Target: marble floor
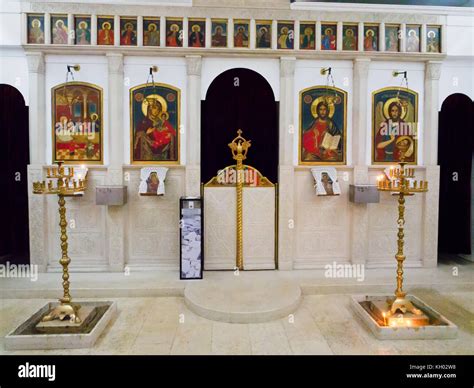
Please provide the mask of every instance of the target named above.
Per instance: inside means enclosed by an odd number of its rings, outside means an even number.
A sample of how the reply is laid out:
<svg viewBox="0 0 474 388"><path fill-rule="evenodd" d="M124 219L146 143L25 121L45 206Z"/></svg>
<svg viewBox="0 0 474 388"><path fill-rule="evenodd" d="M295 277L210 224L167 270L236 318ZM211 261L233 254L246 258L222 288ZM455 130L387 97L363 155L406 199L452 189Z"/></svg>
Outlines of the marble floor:
<svg viewBox="0 0 474 388"><path fill-rule="evenodd" d="M350 294L331 294L305 295L297 311L288 317L266 323L236 324L210 321L194 314L186 308L183 298L178 296L109 298L118 301L118 313L92 349L36 351L5 351L2 338L50 299L0 299L0 354L120 354L179 355L183 354L242 355L274 355L297 354L332 355L366 354L371 355L432 355L474 354L474 295L472 291L439 292L430 287L421 287L409 290L459 326L459 338L452 340L418 340L380 341L374 338L365 326L356 318L349 305Z"/></svg>

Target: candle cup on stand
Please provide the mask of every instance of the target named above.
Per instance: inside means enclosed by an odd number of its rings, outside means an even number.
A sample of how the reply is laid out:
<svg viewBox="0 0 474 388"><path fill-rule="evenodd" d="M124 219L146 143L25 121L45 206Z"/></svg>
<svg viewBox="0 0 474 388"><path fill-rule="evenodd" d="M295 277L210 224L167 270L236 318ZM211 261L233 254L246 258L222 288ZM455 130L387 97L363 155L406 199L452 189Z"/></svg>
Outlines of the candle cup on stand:
<svg viewBox="0 0 474 388"><path fill-rule="evenodd" d="M60 219L59 225L61 233L60 237L62 257L59 261L63 270L62 281L63 291L63 297L59 299L60 303L45 315L41 320L45 322L57 319L62 321L68 318L71 323L81 323L78 313L80 305L72 303L72 299L69 290L69 264L71 260L68 255L66 207L65 197L69 196L73 196L84 191L87 188L82 180L82 186L77 187L77 180L73 177L74 169L68 168L66 173L62 162L58 162L58 167L47 168L47 178L56 179L56 184L51 180L46 184L46 181L33 183L33 194L54 194L58 195L58 200ZM69 183L72 182L72 187Z"/></svg>
<svg viewBox="0 0 474 388"><path fill-rule="evenodd" d="M427 181L420 181L419 188L415 179L410 187L410 181L406 178L414 178L414 168L406 168L405 156L408 146L398 147L400 154L399 168L394 168L390 167L389 174L392 179L393 175L394 181L385 180L385 185L380 182L377 186L378 190L383 191L391 191L393 196L398 196L398 215L397 252L395 256L397 263L397 287L395 291L395 298L388 303L390 307L386 317L392 316L398 312L402 314L411 313L415 315L419 315L423 313L413 305L411 301L406 298L406 292L403 291L403 265L406 257L404 253L404 235L405 213L405 197L412 196L416 193L426 192L428 189Z"/></svg>

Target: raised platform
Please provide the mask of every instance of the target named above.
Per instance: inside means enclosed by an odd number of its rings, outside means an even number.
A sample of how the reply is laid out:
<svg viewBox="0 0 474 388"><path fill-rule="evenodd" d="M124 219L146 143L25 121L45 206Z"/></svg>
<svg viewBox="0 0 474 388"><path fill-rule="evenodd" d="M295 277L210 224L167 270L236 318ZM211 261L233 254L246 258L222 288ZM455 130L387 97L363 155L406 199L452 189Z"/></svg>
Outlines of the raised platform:
<svg viewBox="0 0 474 388"><path fill-rule="evenodd" d="M51 330L54 325L54 330L44 333L45 325L41 323L41 319L54 307L59 303L55 302L50 302L37 311L29 318L9 333L4 340L5 348L9 350L37 350L89 348L93 347L97 339L117 312L117 303L109 301L100 302L96 301L91 302L81 301L80 306L79 315L81 315L81 309L84 314L82 324L77 327L67 321L59 323L59 321L48 322L46 325ZM47 324L52 322L52 326Z"/></svg>
<svg viewBox="0 0 474 388"><path fill-rule="evenodd" d="M399 326L400 325L387 325L379 320L370 313L370 309L366 303L371 303L377 307L385 303L386 300L393 297L392 295L354 295L351 299L351 306L356 314L368 327L376 338L382 340L389 340L450 339L457 339L458 327L452 322L418 298L413 295L407 295L407 299L412 302L414 306L422 312L423 316L427 316L428 322L425 326L419 326L415 324ZM414 321L410 314L407 314L409 321Z"/></svg>
<svg viewBox="0 0 474 388"><path fill-rule="evenodd" d="M210 320L234 323L256 323L270 321L282 318L295 312L300 303L302 295L301 288L296 282L280 280L274 281L256 282L254 276L250 276L246 273L241 273L237 276L228 271L227 282L217 281L198 282L188 284L184 291L184 299L188 308L195 313Z"/></svg>

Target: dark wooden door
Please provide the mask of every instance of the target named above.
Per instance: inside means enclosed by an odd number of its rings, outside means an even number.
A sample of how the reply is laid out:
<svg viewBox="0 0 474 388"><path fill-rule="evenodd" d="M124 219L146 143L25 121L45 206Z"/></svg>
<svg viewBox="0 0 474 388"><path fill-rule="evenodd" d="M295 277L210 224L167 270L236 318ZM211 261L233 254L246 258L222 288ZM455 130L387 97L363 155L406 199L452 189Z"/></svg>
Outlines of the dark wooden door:
<svg viewBox="0 0 474 388"><path fill-rule="evenodd" d="M235 164L228 145L236 135L238 128L242 129L244 138L251 140L251 147L244 163L253 166L274 183L278 182L278 104L275 100L272 88L263 76L252 70L241 68L228 70L216 77L207 91L206 98L201 104L201 182L205 183L217 174L218 170L230 165Z"/></svg>
<svg viewBox="0 0 474 388"><path fill-rule="evenodd" d="M0 130L2 137L0 144L0 211L2 215L0 223L0 260L4 262L8 261L16 264L29 263L29 237L27 167L29 163L29 129L28 108L25 104L22 94L14 87L4 84L0 84Z"/></svg>
<svg viewBox="0 0 474 388"><path fill-rule="evenodd" d="M448 96L443 103L439 116L438 163L440 167L440 192L439 215L439 252L459 254L471 254L471 176L474 133L474 110L473 103L468 96L458 93Z"/></svg>

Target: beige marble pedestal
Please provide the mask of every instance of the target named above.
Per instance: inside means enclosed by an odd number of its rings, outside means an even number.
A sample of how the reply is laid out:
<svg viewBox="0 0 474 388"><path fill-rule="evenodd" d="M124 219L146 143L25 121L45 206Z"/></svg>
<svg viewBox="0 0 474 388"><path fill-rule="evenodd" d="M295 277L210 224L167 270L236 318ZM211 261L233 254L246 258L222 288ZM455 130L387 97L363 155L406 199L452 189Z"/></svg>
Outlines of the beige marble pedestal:
<svg viewBox="0 0 474 388"><path fill-rule="evenodd" d="M216 321L235 323L254 323L270 321L285 317L295 312L299 305L302 297L301 290L297 283L280 279L279 281L255 282L253 277L244 272L236 276L232 271L225 274L227 278L226 282L218 281L211 281L191 283L185 287L184 295L186 306L195 313L205 318Z"/></svg>
<svg viewBox="0 0 474 388"><path fill-rule="evenodd" d="M356 315L366 324L374 336L378 339L384 340L388 339L390 340L431 339L457 339L458 327L438 312L413 295L407 295L407 298L420 310L429 317L429 324L425 326L412 327L404 326L388 326L380 325L368 311L363 307L363 303L372 302L378 303L392 297L387 295L353 295L351 299L351 306Z"/></svg>
<svg viewBox="0 0 474 388"><path fill-rule="evenodd" d="M37 327L43 316L47 314L57 303L48 303L36 312L29 318L8 334L5 338L5 348L8 350L38 350L61 349L89 348L93 346L96 341L116 313L117 309L116 303L107 301L99 302L78 302L81 306L81 310L89 316L93 314L92 318L84 321L84 325L80 326L80 332L70 332L79 329L77 328L69 329L67 324L65 323L62 330L57 324L48 322L47 329L54 325L54 330L47 333L39 331Z"/></svg>

